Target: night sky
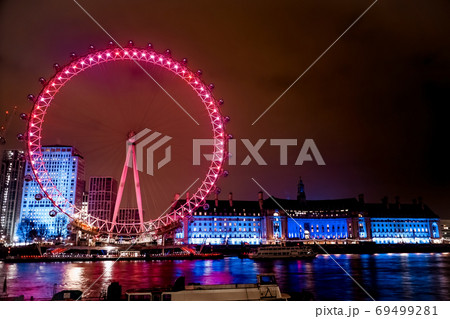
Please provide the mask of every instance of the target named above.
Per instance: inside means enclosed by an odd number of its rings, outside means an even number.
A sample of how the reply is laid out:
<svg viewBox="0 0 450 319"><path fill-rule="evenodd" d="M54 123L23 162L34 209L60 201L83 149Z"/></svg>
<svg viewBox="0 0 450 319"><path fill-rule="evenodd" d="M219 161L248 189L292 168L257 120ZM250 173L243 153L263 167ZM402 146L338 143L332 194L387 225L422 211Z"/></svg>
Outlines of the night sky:
<svg viewBox="0 0 450 319"><path fill-rule="evenodd" d="M131 39L140 48L151 42L160 53L170 47L174 59L188 58L191 70L202 69L205 83L215 83L214 96L226 100L221 111L232 118L226 130L237 139L237 162L241 163L248 154L240 139L248 139L254 144L260 139L267 139L260 152L268 165L229 166L230 176L219 181L223 199L232 191L235 199L256 199L259 189L252 177L274 196L294 199L299 175L304 179L308 199L328 199L354 197L363 192L367 201L379 202L384 195L409 203L419 196L442 218L450 218L450 156L447 150L449 137L450 47L450 2L444 1L379 0L259 121L252 125L259 115L333 43L374 2L361 0L329 1L94 1L79 0L80 4L123 46ZM176 192L181 192L197 178L203 178L207 165L192 166L192 138L210 138L210 128L206 112L184 83L166 71L153 67L145 67L199 122L199 127L184 113L131 61L94 67L74 79L60 92L46 118L44 140L47 144L73 144L85 155L87 175L112 175L119 178L125 155L125 137L128 131L149 128L172 137L173 161L151 177L141 172L146 216L157 217ZM90 44L105 49L110 39L73 1L9 1L0 1L0 90L1 124L5 123L4 111L18 108L4 135L7 141L0 150L25 147L14 137L25 130L25 123L18 118L18 113L30 111L31 104L26 98L28 93L39 94L40 88L39 77L50 78L53 74L52 63L68 64L70 51L86 55ZM307 162L300 166L294 165L304 139L314 139L326 165ZM279 147L270 146L269 139L298 139L298 146L289 148L288 166L279 166ZM127 194L123 206L133 206L132 194Z"/></svg>

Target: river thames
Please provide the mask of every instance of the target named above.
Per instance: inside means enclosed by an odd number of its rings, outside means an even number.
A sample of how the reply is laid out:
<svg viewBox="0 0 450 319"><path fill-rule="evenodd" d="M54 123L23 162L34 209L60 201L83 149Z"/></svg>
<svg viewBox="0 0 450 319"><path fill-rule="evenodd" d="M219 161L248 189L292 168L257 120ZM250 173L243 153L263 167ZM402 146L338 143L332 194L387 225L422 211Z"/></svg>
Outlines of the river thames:
<svg viewBox="0 0 450 319"><path fill-rule="evenodd" d="M118 281L122 286L123 293L128 289L172 285L178 276L186 276L186 283L216 284L239 283L255 283L257 273L275 273L282 292L290 293L311 292L316 300L334 300L338 301L363 300L371 300L332 259L334 259L378 301L396 300L404 301L425 300L449 300L450 282L450 253L406 253L400 254L349 255L320 255L312 261L290 260L257 261L235 257L228 257L218 260L135 261L58 262L54 263L26 263L10 264L0 263L0 279L7 277L8 295L24 295L27 301L32 295L35 300L47 300L51 298L54 290L76 289L84 291L84 297L91 298L99 297L102 291L113 281Z"/></svg>

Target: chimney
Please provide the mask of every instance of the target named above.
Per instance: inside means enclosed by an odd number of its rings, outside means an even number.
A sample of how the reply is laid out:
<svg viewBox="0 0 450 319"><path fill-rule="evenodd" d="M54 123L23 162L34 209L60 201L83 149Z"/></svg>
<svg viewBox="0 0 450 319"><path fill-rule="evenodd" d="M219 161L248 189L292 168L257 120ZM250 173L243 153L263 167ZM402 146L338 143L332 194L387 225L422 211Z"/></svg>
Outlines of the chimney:
<svg viewBox="0 0 450 319"><path fill-rule="evenodd" d="M364 194L359 194L358 197L358 201L360 204L364 204Z"/></svg>
<svg viewBox="0 0 450 319"><path fill-rule="evenodd" d="M228 196L229 202L229 206L232 207L233 205L233 194L231 191Z"/></svg>
<svg viewBox="0 0 450 319"><path fill-rule="evenodd" d="M395 203L397 207L397 209L400 209L400 197L399 196L395 196Z"/></svg>
<svg viewBox="0 0 450 319"><path fill-rule="evenodd" d="M190 193L188 192L186 192L186 202L188 202L190 198Z"/></svg>
<svg viewBox="0 0 450 319"><path fill-rule="evenodd" d="M415 205L417 205L417 199L415 198L413 198L412 203Z"/></svg>
<svg viewBox="0 0 450 319"><path fill-rule="evenodd" d="M218 195L219 194L215 193L215 199L214 197L215 201L215 207L218 207L219 203L219 200Z"/></svg>
<svg viewBox="0 0 450 319"><path fill-rule="evenodd" d="M258 193L258 198L260 209L263 210L263 192L261 191L259 192Z"/></svg>

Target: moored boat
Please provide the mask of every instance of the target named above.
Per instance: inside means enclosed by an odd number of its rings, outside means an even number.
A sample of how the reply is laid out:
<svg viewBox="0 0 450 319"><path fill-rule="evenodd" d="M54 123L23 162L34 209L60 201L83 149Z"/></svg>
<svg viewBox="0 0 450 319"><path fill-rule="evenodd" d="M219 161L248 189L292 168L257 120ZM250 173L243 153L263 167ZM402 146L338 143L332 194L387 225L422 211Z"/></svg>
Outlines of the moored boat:
<svg viewBox="0 0 450 319"><path fill-rule="evenodd" d="M305 246L294 246L290 247L282 246L261 246L254 252L249 253L248 256L251 259L311 259L316 257L317 253L310 248Z"/></svg>
<svg viewBox="0 0 450 319"><path fill-rule="evenodd" d="M209 285L191 284L185 285L185 281L184 277L178 278L173 287L163 288L133 289L126 291L125 296L128 301L240 301L253 300L257 301L272 300L287 300L291 297L287 294L281 293L274 274L262 274L257 276L257 283L241 284L227 284Z"/></svg>

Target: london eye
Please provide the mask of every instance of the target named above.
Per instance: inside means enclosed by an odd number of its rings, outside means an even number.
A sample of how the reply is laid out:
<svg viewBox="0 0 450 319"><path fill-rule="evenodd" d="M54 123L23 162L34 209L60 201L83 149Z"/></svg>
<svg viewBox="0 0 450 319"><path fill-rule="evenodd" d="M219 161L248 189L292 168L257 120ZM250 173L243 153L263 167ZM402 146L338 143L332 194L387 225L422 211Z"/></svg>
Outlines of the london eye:
<svg viewBox="0 0 450 319"><path fill-rule="evenodd" d="M55 208L49 214L53 217L59 213L67 215L70 220L72 226L87 233L112 235L119 234L131 236L146 234L155 235L178 228L182 220L192 215L200 206L204 205L209 193L219 190L216 185L219 178L229 174L224 169L224 162L227 156L227 142L230 137L226 132L225 127L230 118L222 116L220 108L224 101L215 98L212 91L215 85L203 83L201 70L193 71L187 67L187 60L178 61L171 56L170 49L163 52L156 52L151 44L146 48L138 48L134 46L133 42L129 41L127 47L117 46L112 43L106 50L96 50L91 46L89 53L79 57L72 53L71 62L64 66L54 65L55 73L49 80L39 79L43 87L37 96L28 95L33 104L29 114L21 114L22 119L27 120L27 131L18 137L26 141L27 149L27 157L33 174L33 178L39 185L41 193L36 194L36 199L48 198ZM44 161L42 137L45 130L45 120L47 114L52 107L55 97L68 82L81 73L96 66L117 61L129 61L139 65L148 64L170 73L182 80L195 95L206 111L210 124L210 138L214 141L212 147L212 156L205 175L200 184L190 196L157 218L144 221L141 207L139 207L140 221L130 223L117 221L117 212L120 199L116 205L113 219L104 219L91 215L88 211L68 200L58 188L56 183L52 179ZM132 141L135 133L131 133L129 140L131 146L128 150L122 178L126 177L126 164L131 160L136 161L136 149ZM135 185L138 207L141 201L140 186L136 181L137 173L134 162Z"/></svg>

